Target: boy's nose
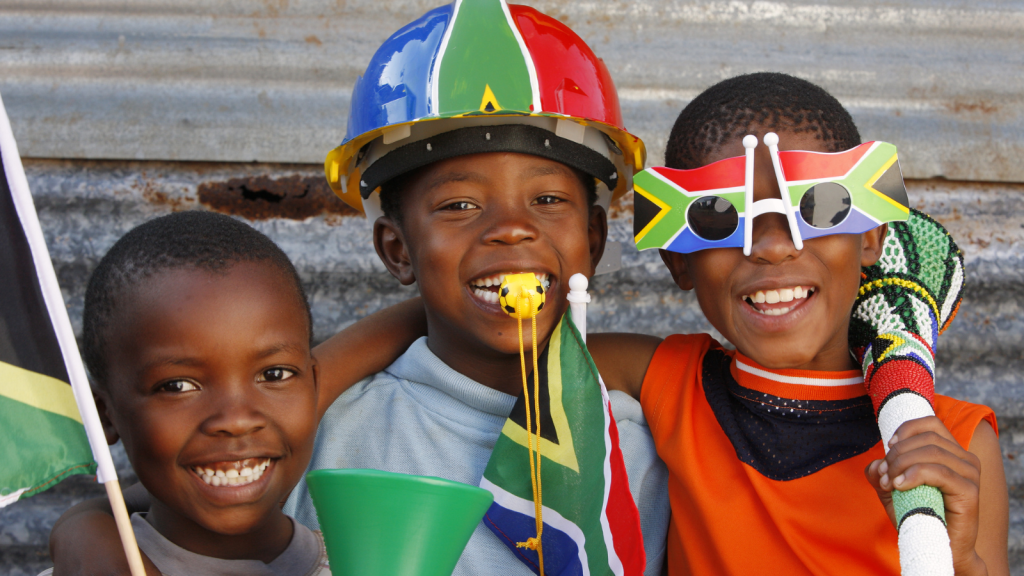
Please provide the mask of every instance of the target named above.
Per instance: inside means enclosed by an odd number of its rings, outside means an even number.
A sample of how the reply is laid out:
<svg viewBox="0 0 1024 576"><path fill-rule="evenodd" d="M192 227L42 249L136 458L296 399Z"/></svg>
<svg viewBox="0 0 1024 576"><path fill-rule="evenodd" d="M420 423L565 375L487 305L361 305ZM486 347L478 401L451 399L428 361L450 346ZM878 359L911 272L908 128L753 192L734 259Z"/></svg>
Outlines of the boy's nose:
<svg viewBox="0 0 1024 576"><path fill-rule="evenodd" d="M263 414L247 395L241 394L225 394L214 400L215 408L213 414L203 422L202 431L206 434L216 436L243 436L257 431L267 426L267 420Z"/></svg>
<svg viewBox="0 0 1024 576"><path fill-rule="evenodd" d="M539 234L538 227L531 221L529 210L522 210L510 207L496 212L489 221L482 238L483 242L487 244L496 244L515 245L525 241L535 240Z"/></svg>
<svg viewBox="0 0 1024 576"><path fill-rule="evenodd" d="M758 263L777 264L795 256L800 253L795 247L786 215L777 213L766 213L755 218L752 226L750 259ZM760 145L755 152L754 195L755 201L772 198L782 198L768 146ZM763 140L764 134L758 134L758 141Z"/></svg>
<svg viewBox="0 0 1024 576"><path fill-rule="evenodd" d="M766 264L778 264L786 260L795 258L799 253L794 244L786 216L782 214L771 213L758 216L753 223L751 251L749 259L757 263Z"/></svg>

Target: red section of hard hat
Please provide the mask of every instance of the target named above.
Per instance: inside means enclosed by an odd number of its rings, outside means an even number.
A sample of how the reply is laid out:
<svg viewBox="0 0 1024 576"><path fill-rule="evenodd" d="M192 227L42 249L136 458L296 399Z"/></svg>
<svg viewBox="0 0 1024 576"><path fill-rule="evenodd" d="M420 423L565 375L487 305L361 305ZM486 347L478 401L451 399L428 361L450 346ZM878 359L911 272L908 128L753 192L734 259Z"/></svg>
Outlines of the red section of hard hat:
<svg viewBox="0 0 1024 576"><path fill-rule="evenodd" d="M585 119L595 120L624 129L619 102L613 81L604 64L579 36L561 22L529 7L518 5L509 5L510 12L532 57L537 75L543 112L554 112Z"/></svg>

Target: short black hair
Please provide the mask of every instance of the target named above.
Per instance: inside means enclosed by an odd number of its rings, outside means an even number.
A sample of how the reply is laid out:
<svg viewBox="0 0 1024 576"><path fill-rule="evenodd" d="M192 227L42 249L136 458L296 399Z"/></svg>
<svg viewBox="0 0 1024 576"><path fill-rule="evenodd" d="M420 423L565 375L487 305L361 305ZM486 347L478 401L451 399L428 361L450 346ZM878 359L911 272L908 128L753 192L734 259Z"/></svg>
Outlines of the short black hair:
<svg viewBox="0 0 1024 576"><path fill-rule="evenodd" d="M86 289L83 317L83 352L85 363L98 385L105 386L107 375L105 360L107 333L112 319L132 289L136 288L147 278L161 271L183 269L225 272L239 262L266 262L274 266L292 283L305 309L312 339L312 318L307 298L294 264L274 242L251 226L225 215L203 211L187 211L156 218L134 228L117 241L101 260L91 276Z"/></svg>
<svg viewBox="0 0 1024 576"><path fill-rule="evenodd" d="M822 88L802 79L780 73L761 72L743 75L722 81L704 91L685 107L676 120L668 140L665 161L667 167L678 169L692 169L705 165L705 159L729 139L744 136L751 125L758 124L770 129L783 128L797 132L812 131L830 152L839 152L855 147L861 143L860 135L851 116L839 101Z"/></svg>
<svg viewBox="0 0 1024 576"><path fill-rule="evenodd" d="M383 183L380 187L380 206L384 215L400 226L402 225L402 193L416 177L420 172L429 167L424 167L403 174ZM597 202L597 179L574 167L567 166L581 182L587 195L588 206L592 207Z"/></svg>

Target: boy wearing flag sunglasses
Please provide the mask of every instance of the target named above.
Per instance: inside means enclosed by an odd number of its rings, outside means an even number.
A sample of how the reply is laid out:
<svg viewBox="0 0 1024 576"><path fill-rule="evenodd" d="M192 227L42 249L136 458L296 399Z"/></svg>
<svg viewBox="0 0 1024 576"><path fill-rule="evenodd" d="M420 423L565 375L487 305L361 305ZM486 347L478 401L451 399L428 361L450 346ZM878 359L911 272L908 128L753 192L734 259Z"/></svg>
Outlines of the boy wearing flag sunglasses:
<svg viewBox="0 0 1024 576"><path fill-rule="evenodd" d="M931 391L916 388L903 395L892 392L892 367L909 366L914 379L929 365L934 339L955 313L961 277L954 266L939 278L947 295L915 315L917 333L865 357L869 375L877 368L891 382L865 396L865 379L851 348L851 310L860 293L853 334L884 313L885 300L871 300L872 282L861 283L862 271L888 271L900 286L916 286L904 272L916 263L956 261L944 251L930 261L922 255L941 246L924 244L930 220L915 213L910 223L921 244L914 250L886 240L887 234L906 238L885 223L906 220L910 212L894 146L879 142L862 144L847 111L821 88L782 74L757 74L726 80L698 96L681 114L671 135L666 158L671 167L648 169L635 177L636 241L639 248L658 248L678 287L695 292L704 315L737 349L726 350L708 336L671 336L663 341L623 335L594 335L589 342L597 364L611 388L619 387L641 400L660 455L669 467L672 510L668 559L670 574L744 574L899 573L895 522L913 515L895 516L890 491L928 485L941 489L944 502L938 511L914 510L945 517L956 574L1007 573L1007 497L993 412L986 407L934 395L935 417L910 420L892 434L885 460L879 431L888 407L920 403ZM903 363L868 363L910 348ZM639 368L636 358L651 358L649 365Z"/></svg>

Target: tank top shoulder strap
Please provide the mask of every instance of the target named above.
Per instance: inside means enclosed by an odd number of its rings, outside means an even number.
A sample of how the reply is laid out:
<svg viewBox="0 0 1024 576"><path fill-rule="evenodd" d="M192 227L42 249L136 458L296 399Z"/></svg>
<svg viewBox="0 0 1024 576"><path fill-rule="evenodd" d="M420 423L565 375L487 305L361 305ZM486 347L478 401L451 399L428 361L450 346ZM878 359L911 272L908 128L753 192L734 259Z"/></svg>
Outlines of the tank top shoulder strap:
<svg viewBox="0 0 1024 576"><path fill-rule="evenodd" d="M641 404L652 431L656 432L661 422L676 422L684 398L691 387L698 385L702 359L706 352L713 347L719 347L718 343L705 333L696 335L670 335L658 347L648 367L641 391Z"/></svg>
<svg viewBox="0 0 1024 576"><path fill-rule="evenodd" d="M936 415L950 431L962 448L968 449L976 429L982 421L987 421L998 436L997 420L994 411L987 406L973 403L937 394L934 397L934 404Z"/></svg>

